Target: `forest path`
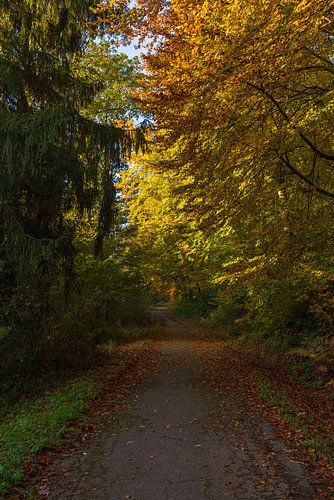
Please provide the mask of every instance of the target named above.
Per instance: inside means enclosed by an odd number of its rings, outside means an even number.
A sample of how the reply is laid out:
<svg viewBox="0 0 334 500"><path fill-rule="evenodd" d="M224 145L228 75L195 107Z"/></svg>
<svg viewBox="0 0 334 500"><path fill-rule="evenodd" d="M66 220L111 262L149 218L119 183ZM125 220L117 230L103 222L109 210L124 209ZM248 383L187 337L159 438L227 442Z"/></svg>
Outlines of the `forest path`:
<svg viewBox="0 0 334 500"><path fill-rule="evenodd" d="M203 328L196 326L196 322L168 317L162 308L153 314L164 321L161 359L158 368L129 399L126 409L117 415L110 414L100 434L81 444L72 453L60 455L52 465L52 474L44 488L52 499L165 500L219 500L226 497L238 499L283 499L287 498L306 499L315 498L309 481L305 476L299 464L286 455L283 443L278 440L266 419L247 403L241 394L226 389L219 393L214 392L204 380L203 367L196 350L200 344L201 360L206 347L213 340L203 339Z"/></svg>

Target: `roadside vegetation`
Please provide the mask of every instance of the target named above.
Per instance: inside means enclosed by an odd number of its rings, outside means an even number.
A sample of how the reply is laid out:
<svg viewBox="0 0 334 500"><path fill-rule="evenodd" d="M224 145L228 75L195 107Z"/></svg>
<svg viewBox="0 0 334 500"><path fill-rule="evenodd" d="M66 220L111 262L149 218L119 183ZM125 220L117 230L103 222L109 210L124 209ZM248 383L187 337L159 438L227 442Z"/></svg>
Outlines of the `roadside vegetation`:
<svg viewBox="0 0 334 500"><path fill-rule="evenodd" d="M291 458L303 464L313 481L315 489L320 497L331 498L331 493L325 494L321 488L326 484L329 491L334 492L334 428L332 414L334 398L334 392L331 385L311 388L302 384L287 372L284 359L275 359L255 350L241 341L237 342L234 338L221 341L214 341L210 343L200 342L196 345L197 351L205 369L204 372L211 387L215 389L225 400L225 390L230 394L236 393L261 415L265 415L275 430L276 435L285 443L285 449ZM221 376L222 370L225 376Z"/></svg>
<svg viewBox="0 0 334 500"><path fill-rule="evenodd" d="M221 338L244 346L269 363L280 361L282 370L306 391L332 391L334 383L334 238L333 210L334 192L334 68L333 57L334 29L333 4L325 0L292 0L281 2L252 0L167 2L159 0L97 2L93 0L42 1L15 0L0 2L0 164L0 348L1 432L8 451L0 457L0 473L5 489L11 464L18 464L16 482L22 475L24 456L43 447L47 433L56 440L69 419L80 413L95 390L90 385L67 387L58 394L61 410L42 395L44 384L69 378L103 362L105 344L134 340L150 329L149 311L153 303L163 298L175 313L199 318L207 328L221 329ZM142 60L128 58L118 48L133 41L141 44ZM31 407L21 399L40 393L41 400ZM263 381L263 397L272 401L271 388ZM29 426L32 421L41 422L41 434ZM312 435L304 441L319 443ZM155 336L153 326L147 340Z"/></svg>
<svg viewBox="0 0 334 500"><path fill-rule="evenodd" d="M6 412L2 411L3 415L0 421L0 439L1 443L0 458L0 472L1 476L0 487L0 494L5 494L13 487L23 482L25 478L25 467L28 461L34 460L43 449L56 447L64 444L64 436L76 418L76 430L80 433L80 427L88 423L83 414L92 398L96 397L101 391L101 387L88 381L80 381L54 391L50 394L39 398L22 402Z"/></svg>

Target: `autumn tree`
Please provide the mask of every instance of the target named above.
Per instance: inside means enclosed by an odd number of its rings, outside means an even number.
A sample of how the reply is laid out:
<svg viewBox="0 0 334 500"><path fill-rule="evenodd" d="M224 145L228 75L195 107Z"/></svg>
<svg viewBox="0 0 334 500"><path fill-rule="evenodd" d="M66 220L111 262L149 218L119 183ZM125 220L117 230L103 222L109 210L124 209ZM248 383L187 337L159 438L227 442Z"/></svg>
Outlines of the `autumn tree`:
<svg viewBox="0 0 334 500"><path fill-rule="evenodd" d="M210 238L212 233L220 233L235 249L231 265L227 267L223 249L221 255L221 279L247 285L250 312L255 317L262 306L264 315L293 318L298 303L308 319L310 310L317 310L322 290L329 290L332 273L332 255L330 243L332 235L333 165L333 3L324 0L277 2L244 1L220 2L194 1L170 2L152 1L137 1L133 8L128 2L112 2L101 5L99 13L109 25L110 32L128 37L138 36L147 47L145 62L146 77L137 98L145 109L153 113L159 130L155 141L156 163L148 162L155 175L168 175L174 195L173 210L190 220ZM289 295L292 303L279 311L281 294ZM324 331L330 331L330 319ZM301 297L306 289L307 299ZM330 309L330 299L325 308Z"/></svg>

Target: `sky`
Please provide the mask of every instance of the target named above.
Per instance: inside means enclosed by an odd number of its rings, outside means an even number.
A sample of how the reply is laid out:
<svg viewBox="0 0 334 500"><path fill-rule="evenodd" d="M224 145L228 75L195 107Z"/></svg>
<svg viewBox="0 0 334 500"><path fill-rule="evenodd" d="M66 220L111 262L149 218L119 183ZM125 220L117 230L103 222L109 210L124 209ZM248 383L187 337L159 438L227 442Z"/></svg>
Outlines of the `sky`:
<svg viewBox="0 0 334 500"><path fill-rule="evenodd" d="M128 57L132 58L136 56L140 57L141 53L142 53L143 49L136 49L136 47L137 41L135 40L131 42L130 46L120 47L118 51L122 53L125 53ZM129 6L130 8L134 6L136 4L135 0L131 0Z"/></svg>
<svg viewBox="0 0 334 500"><path fill-rule="evenodd" d="M134 41L128 46L123 46L119 47L118 52L123 53L125 53L128 57L132 58L136 56L140 57L140 55L142 51L142 49L136 49L136 41Z"/></svg>

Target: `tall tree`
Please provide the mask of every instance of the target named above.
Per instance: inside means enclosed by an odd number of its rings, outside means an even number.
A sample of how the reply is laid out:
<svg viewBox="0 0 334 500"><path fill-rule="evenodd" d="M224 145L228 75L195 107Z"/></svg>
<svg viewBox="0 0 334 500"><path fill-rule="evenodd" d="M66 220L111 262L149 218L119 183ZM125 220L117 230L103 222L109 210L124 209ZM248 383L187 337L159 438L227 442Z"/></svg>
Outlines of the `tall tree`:
<svg viewBox="0 0 334 500"><path fill-rule="evenodd" d="M115 168L132 145L132 134L123 128L115 126L111 121L103 123L85 112L101 88L101 81L92 80L87 73L78 70L80 61L89 41L88 23L96 18L91 9L96 5L95 1L15 0L0 2L1 13L0 22L0 148L1 166L0 201L1 251L2 303L9 323L23 341L34 344L45 320L52 312L50 296L58 286L66 298L73 273L75 219L71 215L74 209L79 215L90 210L100 210L100 222L97 231L97 252L101 247L103 238L108 234L112 220L112 206L115 201L114 174Z"/></svg>
<svg viewBox="0 0 334 500"><path fill-rule="evenodd" d="M148 45L146 58L146 76L137 97L146 110L152 110L159 128L155 148L155 163L147 162L157 175L168 174L174 193L173 207L195 221L198 228L208 235L228 227L228 245L235 248L235 261L227 267L222 253L221 279L229 275L231 280L247 282L255 310L266 302L265 314L270 314L270 304L279 304L281 289L293 290L291 303L297 303L305 289L312 290L313 297L331 287L333 253L331 248L334 183L332 172L334 156L333 87L333 2L325 0L308 1L296 0L283 2L252 0L226 2L199 0L166 1L160 0L138 0L132 8L129 2L112 2L102 5L99 11L106 21L110 20L110 33L141 37Z"/></svg>

